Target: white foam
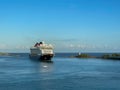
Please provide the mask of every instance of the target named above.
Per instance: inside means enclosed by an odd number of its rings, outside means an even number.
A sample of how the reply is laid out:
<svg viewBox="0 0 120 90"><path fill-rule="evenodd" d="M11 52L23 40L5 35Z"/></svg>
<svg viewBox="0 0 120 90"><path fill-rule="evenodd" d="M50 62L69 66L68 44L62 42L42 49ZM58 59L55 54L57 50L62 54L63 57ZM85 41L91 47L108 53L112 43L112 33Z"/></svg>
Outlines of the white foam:
<svg viewBox="0 0 120 90"><path fill-rule="evenodd" d="M42 67L46 67L48 66L44 66Z"/></svg>

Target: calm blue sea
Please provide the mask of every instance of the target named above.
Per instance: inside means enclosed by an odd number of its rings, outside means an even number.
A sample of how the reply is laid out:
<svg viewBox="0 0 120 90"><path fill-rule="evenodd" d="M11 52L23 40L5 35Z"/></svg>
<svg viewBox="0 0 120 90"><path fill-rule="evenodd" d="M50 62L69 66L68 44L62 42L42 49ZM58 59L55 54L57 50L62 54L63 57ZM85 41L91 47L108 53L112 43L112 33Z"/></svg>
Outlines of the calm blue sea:
<svg viewBox="0 0 120 90"><path fill-rule="evenodd" d="M74 55L72 54L66 54L62 53L60 54L56 54L54 58L51 60L53 61L52 63L42 62L31 60L29 59L28 54L13 54L13 56L0 56L0 90L120 90L120 61L109 60L95 59L85 59L69 58L68 56Z"/></svg>

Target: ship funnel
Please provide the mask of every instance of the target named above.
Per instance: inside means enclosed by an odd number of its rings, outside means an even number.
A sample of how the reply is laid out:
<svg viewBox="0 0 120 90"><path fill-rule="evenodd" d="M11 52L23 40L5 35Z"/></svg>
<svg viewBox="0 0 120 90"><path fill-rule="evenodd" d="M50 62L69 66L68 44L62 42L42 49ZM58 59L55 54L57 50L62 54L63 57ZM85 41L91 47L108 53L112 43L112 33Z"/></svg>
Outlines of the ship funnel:
<svg viewBox="0 0 120 90"><path fill-rule="evenodd" d="M42 44L45 44L44 40L43 42L42 40Z"/></svg>

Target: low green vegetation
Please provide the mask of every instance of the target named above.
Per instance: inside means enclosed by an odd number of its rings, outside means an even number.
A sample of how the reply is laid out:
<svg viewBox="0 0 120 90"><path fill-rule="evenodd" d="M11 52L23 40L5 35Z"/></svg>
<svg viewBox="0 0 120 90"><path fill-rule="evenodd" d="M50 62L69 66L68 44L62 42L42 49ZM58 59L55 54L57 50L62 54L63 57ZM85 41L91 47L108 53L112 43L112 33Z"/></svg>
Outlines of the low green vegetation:
<svg viewBox="0 0 120 90"><path fill-rule="evenodd" d="M10 54L8 53L6 53L0 52L0 56L6 56Z"/></svg>
<svg viewBox="0 0 120 90"><path fill-rule="evenodd" d="M116 53L112 53L114 54L106 54L101 57L104 59L116 59L120 60L120 54Z"/></svg>
<svg viewBox="0 0 120 90"><path fill-rule="evenodd" d="M109 54L104 54L103 56L99 57L95 56L91 56L87 54L81 54L74 57L81 58L94 58L107 59L120 60L120 54L116 53L113 53Z"/></svg>
<svg viewBox="0 0 120 90"><path fill-rule="evenodd" d="M78 58L90 58L92 57L87 54L81 54L76 56Z"/></svg>
<svg viewBox="0 0 120 90"><path fill-rule="evenodd" d="M111 55L113 56L111 57L120 57L120 54L115 53Z"/></svg>
<svg viewBox="0 0 120 90"><path fill-rule="evenodd" d="M0 56L12 56L19 57L20 55L19 54L15 54L9 53L0 52Z"/></svg>
<svg viewBox="0 0 120 90"><path fill-rule="evenodd" d="M111 56L108 54L106 54L101 57L103 58L107 58Z"/></svg>

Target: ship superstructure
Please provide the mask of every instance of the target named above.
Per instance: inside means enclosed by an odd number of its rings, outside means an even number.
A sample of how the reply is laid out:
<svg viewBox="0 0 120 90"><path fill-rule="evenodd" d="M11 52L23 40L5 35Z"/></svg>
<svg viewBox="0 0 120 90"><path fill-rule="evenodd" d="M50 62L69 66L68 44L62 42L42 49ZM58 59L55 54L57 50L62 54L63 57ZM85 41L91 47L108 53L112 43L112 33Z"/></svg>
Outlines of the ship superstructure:
<svg viewBox="0 0 120 90"><path fill-rule="evenodd" d="M43 60L51 60L51 59L54 55L53 46L50 44L46 44L43 42L39 42L41 43L37 43L32 47L30 49L30 57L38 57L38 59Z"/></svg>

